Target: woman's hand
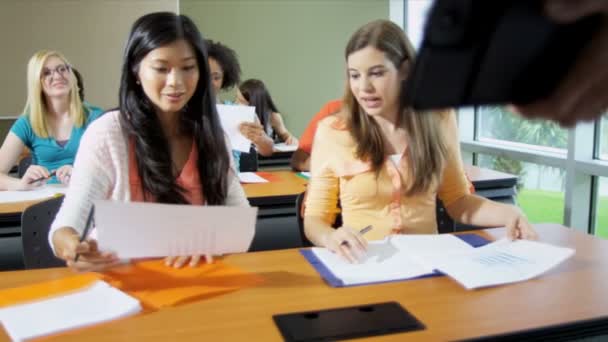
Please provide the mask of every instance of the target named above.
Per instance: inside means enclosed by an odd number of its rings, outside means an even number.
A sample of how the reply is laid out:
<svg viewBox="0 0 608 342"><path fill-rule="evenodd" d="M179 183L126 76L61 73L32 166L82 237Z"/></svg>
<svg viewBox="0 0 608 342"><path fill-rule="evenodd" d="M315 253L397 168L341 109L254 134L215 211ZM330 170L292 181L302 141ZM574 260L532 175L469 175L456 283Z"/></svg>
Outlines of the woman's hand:
<svg viewBox="0 0 608 342"><path fill-rule="evenodd" d="M28 190L33 189L42 185L46 183L50 175L49 171L45 167L38 165L30 165L22 177L20 181L19 186L17 190Z"/></svg>
<svg viewBox="0 0 608 342"><path fill-rule="evenodd" d="M70 177L71 179L72 170L72 166L70 165L64 165L62 166L56 170L56 174L55 174L57 178L61 183L65 185L69 185Z"/></svg>
<svg viewBox="0 0 608 342"><path fill-rule="evenodd" d="M518 208L513 206L513 211L505 225L507 232L507 238L512 239L510 240L520 239L535 240L539 238L536 232L528 221L526 217Z"/></svg>
<svg viewBox="0 0 608 342"><path fill-rule="evenodd" d="M262 125L258 123L252 122L242 122L239 126L239 130L246 138L255 143L261 138L265 135L265 133Z"/></svg>
<svg viewBox="0 0 608 342"><path fill-rule="evenodd" d="M99 251L96 240L90 239L81 242L78 233L73 228L65 227L54 232L52 240L56 255L61 259L66 261L67 266L77 271L101 271L117 264L121 261L112 253ZM78 254L78 261L75 260Z"/></svg>
<svg viewBox="0 0 608 342"><path fill-rule="evenodd" d="M285 141L285 144L290 145L298 145L298 139L292 135L289 135Z"/></svg>
<svg viewBox="0 0 608 342"><path fill-rule="evenodd" d="M363 257L367 249L367 241L358 231L344 226L326 233L322 238L322 244L331 251L338 254L351 263L356 263Z"/></svg>
<svg viewBox="0 0 608 342"><path fill-rule="evenodd" d="M200 255L194 255L192 256L170 256L165 258L165 264L170 267L179 268L183 267L187 262L190 267L195 267L199 264L201 257ZM213 257L210 253L205 256L206 263L209 264L213 263Z"/></svg>

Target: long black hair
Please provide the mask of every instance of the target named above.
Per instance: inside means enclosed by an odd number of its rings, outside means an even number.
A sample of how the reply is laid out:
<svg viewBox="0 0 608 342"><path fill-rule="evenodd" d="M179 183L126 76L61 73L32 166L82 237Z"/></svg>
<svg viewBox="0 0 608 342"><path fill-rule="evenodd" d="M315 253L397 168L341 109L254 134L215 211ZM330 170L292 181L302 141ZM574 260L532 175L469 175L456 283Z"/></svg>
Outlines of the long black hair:
<svg viewBox="0 0 608 342"><path fill-rule="evenodd" d="M248 79L239 86L239 90L243 96L249 103L249 105L254 107L257 115L265 131L268 132L270 124L270 116L272 112L279 112L272 99L270 94L265 85L260 79Z"/></svg>
<svg viewBox="0 0 608 342"><path fill-rule="evenodd" d="M194 23L188 17L168 12L160 12L144 15L133 24L124 54L119 98L120 118L124 133L134 141L138 172L141 179L144 196L148 194L153 196L161 203L174 203L185 204L184 190L175 182L169 145L154 107L137 81L137 74L142 60L150 51L182 39L188 42L195 53L200 75L196 89L192 97L180 112L180 132L193 136L198 153L198 170L203 194L207 204L216 205L224 204L227 195L229 164L229 158L224 135L216 110L215 99L212 90L206 45L203 38Z"/></svg>

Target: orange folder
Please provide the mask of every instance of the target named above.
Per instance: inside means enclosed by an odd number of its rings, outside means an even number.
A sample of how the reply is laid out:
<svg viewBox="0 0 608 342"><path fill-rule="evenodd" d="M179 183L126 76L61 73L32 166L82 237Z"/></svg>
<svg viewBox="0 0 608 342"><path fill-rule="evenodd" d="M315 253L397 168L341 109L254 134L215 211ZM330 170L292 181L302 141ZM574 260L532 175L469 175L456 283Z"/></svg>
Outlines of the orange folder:
<svg viewBox="0 0 608 342"><path fill-rule="evenodd" d="M272 172L257 171L259 172L255 172L257 175L269 181L270 182L277 182L282 180L282 179L279 175L271 173Z"/></svg>
<svg viewBox="0 0 608 342"><path fill-rule="evenodd" d="M244 287L253 286L262 282L262 278L258 275L246 272L236 267L225 264L220 261L216 261L212 264L202 264L193 268L187 267L176 269L164 265L163 260L146 260L124 265L113 268L103 273L85 273L30 285L10 289L0 290L0 307L48 298L78 290L89 285L98 280L102 280L138 299L146 310L154 310L209 298L237 290Z"/></svg>

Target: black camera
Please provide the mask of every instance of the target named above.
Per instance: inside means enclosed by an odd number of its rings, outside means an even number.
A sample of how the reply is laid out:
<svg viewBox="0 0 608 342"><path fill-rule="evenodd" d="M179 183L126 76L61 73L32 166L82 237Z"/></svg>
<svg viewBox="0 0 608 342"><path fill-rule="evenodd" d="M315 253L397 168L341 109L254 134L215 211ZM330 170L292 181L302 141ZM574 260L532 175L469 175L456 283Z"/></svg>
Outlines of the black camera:
<svg viewBox="0 0 608 342"><path fill-rule="evenodd" d="M589 16L570 24L560 24L553 21L543 13L543 0L436 0L430 11L424 31L424 37L413 69L406 84L404 99L407 104L419 110L475 105L502 104L508 103L525 104L547 96L554 90L599 26L602 18L598 15Z"/></svg>

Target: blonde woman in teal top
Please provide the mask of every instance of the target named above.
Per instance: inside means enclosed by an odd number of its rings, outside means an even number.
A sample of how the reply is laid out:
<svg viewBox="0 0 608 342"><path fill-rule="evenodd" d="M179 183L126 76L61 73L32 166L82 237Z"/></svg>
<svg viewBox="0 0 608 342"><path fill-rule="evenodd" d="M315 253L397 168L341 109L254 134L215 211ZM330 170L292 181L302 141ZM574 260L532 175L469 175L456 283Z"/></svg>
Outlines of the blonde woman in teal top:
<svg viewBox="0 0 608 342"><path fill-rule="evenodd" d="M75 75L67 59L60 52L43 50L34 54L28 64L27 76L28 96L23 115L15 122L0 149L0 190L30 190L47 182L68 184L75 156L82 136L86 127L103 113L102 109L84 103L78 95L79 91ZM32 164L20 179L9 176L8 172L17 162L25 148L29 148L32 158Z"/></svg>

